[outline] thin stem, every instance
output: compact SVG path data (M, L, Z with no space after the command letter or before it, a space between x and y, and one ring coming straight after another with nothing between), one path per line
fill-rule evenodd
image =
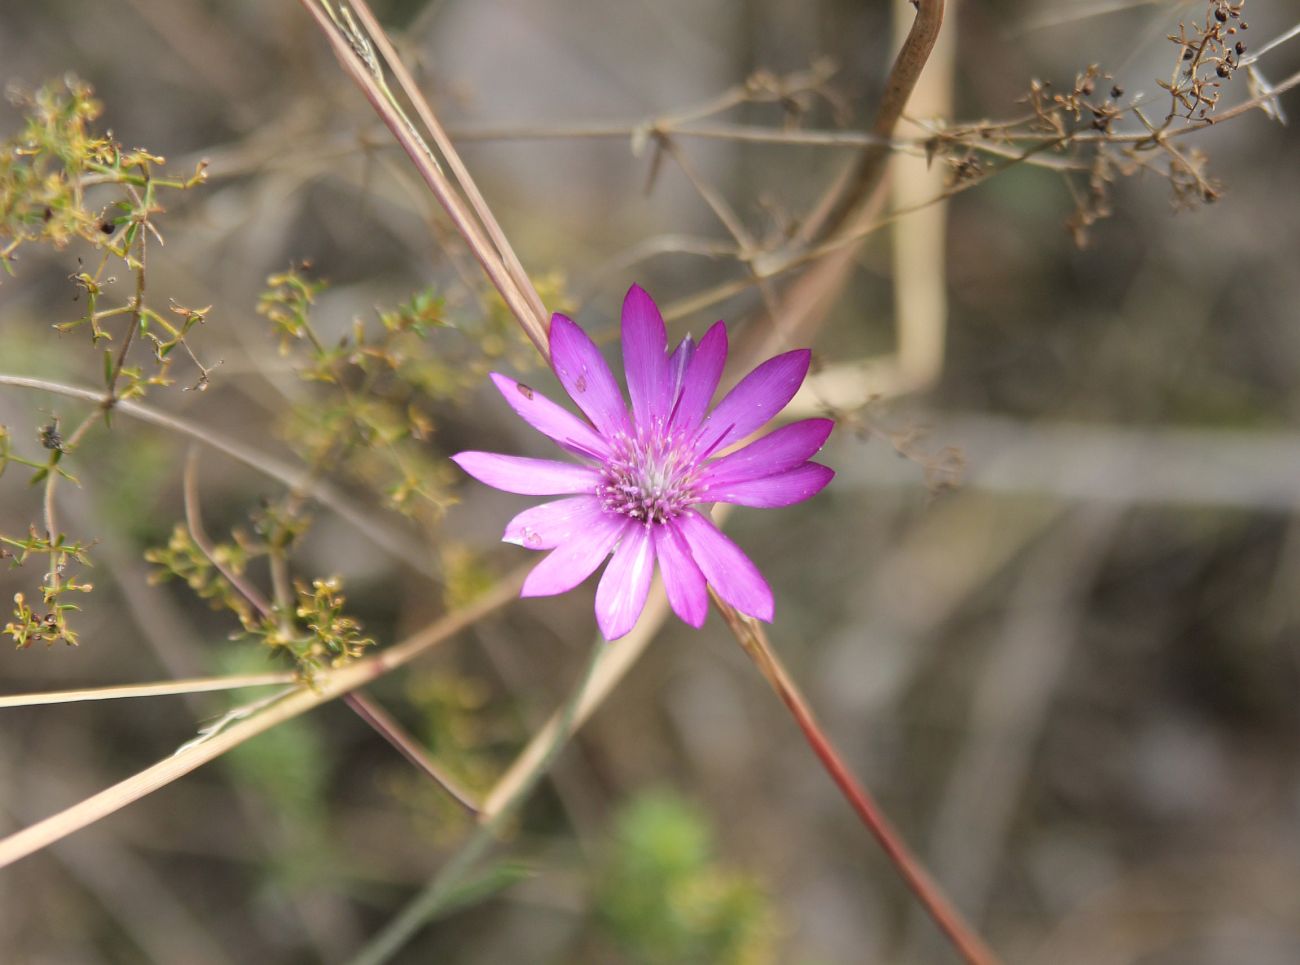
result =
M129 350L140 326L144 308L144 298L146 286L147 232L144 226L146 222L142 221L138 223L138 263L136 267L136 288L131 304L131 318L120 349L114 361L109 377L105 398L102 404L106 410L111 407L116 400L116 388L126 361ZM146 219L148 212L147 204L132 190L133 197L143 214ZM75 439L70 441L70 445L75 446Z
M896 58L886 81L885 92L874 116L870 133L887 145L936 42L943 21L945 0L916 0L917 12L914 22ZM890 149L882 144L872 144L863 149L854 165L823 198L801 228L798 237L803 244L836 233L843 227L854 222L883 176Z
M380 706L358 690L344 696L345 703L411 763L442 787L454 800L472 816L478 817L481 812L471 795L433 761L416 738Z
M62 588L62 572L66 559L64 554L53 549L53 544L58 537L58 528L56 514L56 491L59 474L54 468L56 459L63 454L76 450L83 438L101 417L107 419L107 414L117 401L116 389L126 358L142 319L146 281L147 234L141 221L138 233L138 263L135 270L136 280L135 293L129 307L131 317L119 351L111 368L105 392L101 400L99 409L86 417L58 450L51 453L44 488L43 503L44 519L51 548L47 578L46 598L52 601ZM126 186L146 219L149 208L131 186Z
M175 754L94 795L0 840L0 868L7 866L99 820L179 778L263 732L360 687L404 665L516 598L526 573L523 568L469 606L440 618L412 637L344 667L318 674L312 687L296 688L262 711L200 741L189 743Z
M989 177L1014 165L1027 163L1036 154L1050 149L1069 139L1069 134L1039 143L1008 159L1008 163L981 178L960 181L930 198L912 205L896 208L887 215L853 226L817 245L785 255L775 255L769 260L755 260L753 276L725 282L670 304L662 310L666 321L676 320L717 304L754 286L758 278L769 279L816 261L825 255L853 246L871 234L909 214L926 208L976 187Z
M732 207L716 189L706 181L680 149L670 136L660 134L658 140L663 150L675 161L682 173L736 242L739 250L738 255L746 270L754 279L770 317L775 318L777 310L776 298L768 282L757 274L752 261L759 247Z
M423 96L410 73L397 55L382 27L375 18L364 0L351 0L351 4L374 43L431 136L503 261L506 269L534 312L534 320L544 331L548 323L546 310L535 288L491 210L427 101Z
M183 496L187 528L194 543L221 575L264 617L269 616L272 608L269 602L254 586L220 560L202 522L197 481L198 447L192 444L187 457L183 477Z
M437 569L426 545L405 533L394 530L377 520L372 511L353 503L327 483L315 478L310 470L284 462L250 447L209 427L136 401L118 400L114 407L114 411L177 433L202 443L283 483L295 491L305 494L337 514L374 542L426 575L437 576ZM97 390L40 379L0 373L0 385L37 390L96 403L102 402L103 394Z
M132 684L27 694L0 695L0 708L30 706L87 701L173 695L230 690L293 683L296 679L295 673L280 673L249 674L218 677L181 679L151 683Z
M421 176L465 239L486 273L525 332L545 358L549 356L547 327L535 317L529 300L522 292L503 262L500 253L493 247L420 137L393 99L387 95L376 72L357 53L351 36L345 36L342 27L331 18L331 13L320 0L299 0L325 35L340 63L357 84L413 162Z
M1300 24L1296 24L1288 30L1272 39L1238 62L1238 67L1246 67L1255 63L1267 53L1284 43L1300 35Z
M772 648L761 625L736 611L720 599L710 586L709 591L716 607L745 651L788 709L820 762L899 872L908 887L969 965L994 965L1000 960L961 915L905 843L872 796L854 777L814 716L806 700Z
M524 789L533 785L538 775L545 768L556 743L569 739L601 705L634 664L652 640L668 614L669 605L660 581L656 580L637 626L614 645L605 645L575 706L563 705L533 734L528 743L485 797L482 807L485 820L490 820L512 807Z
M565 701L560 713L559 725L550 736L544 752L525 778L512 787L510 795L492 810L485 808L480 816L480 824L425 889L360 950L349 965L378 965L389 960L421 927L440 912L456 894L458 884L486 852L497 836L506 819L524 803L545 774L550 770L568 740L574 720L579 714L599 665L611 647L598 635L580 681Z
M288 642L297 636L297 628L294 623L294 592L292 584L286 547L276 538L268 548L268 557L274 600L272 613L276 616L280 634Z

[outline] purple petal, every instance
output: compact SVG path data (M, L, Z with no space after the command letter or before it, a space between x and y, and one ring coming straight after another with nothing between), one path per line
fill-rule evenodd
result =
M764 362L737 384L703 423L696 445L699 452L714 451L744 438L769 421L789 402L806 376L811 356L810 350L800 349L778 356Z
M562 593L574 588L594 572L609 553L625 530L637 524L622 515L603 514L578 532L573 538L556 548L530 572L523 585L521 597L547 596Z
M655 546L647 526L633 522L625 531L598 586L595 602L595 610L599 627L607 640L614 640L624 635L634 627L644 607L654 570Z
M594 468L548 460L473 451L466 451L451 457L462 469L483 483L504 491L527 495L554 495L574 493L592 493L601 480L600 473Z
M681 393L676 403L672 420L673 428L692 433L700 423L717 389L727 357L728 347L727 331L724 322L717 322L709 329L696 348L686 368Z
M574 538L584 529L592 525L603 512L599 498L583 495L531 507L516 515L506 527L502 540L533 550L552 549Z
M670 357L668 365L671 388L672 407L675 407L682 391L687 368L695 353L695 343L689 332L680 342Z
M770 588L752 561L708 519L695 510L689 510L675 518L677 528L688 544L692 557L709 583L721 598L741 612L769 623L773 619L774 603Z
M675 523L671 522L654 527L655 549L667 596L674 611L683 621L694 627L701 627L707 618L708 600L705 577L692 557L684 539L677 530Z
M702 475L700 481L707 489L777 474L798 467L821 449L834 426L832 419L809 419L785 426L711 464Z
M809 462L795 469L762 478L739 481L711 488L700 497L705 500L731 503L758 508L776 508L794 504L812 497L828 484L834 476L834 472L826 466Z
M651 428L660 420L666 419L672 402L670 371L667 356L667 334L661 314L651 297L639 286L633 285L626 295L622 311L622 339L625 374L635 422L640 428Z
M588 417L600 433L611 440L617 433L629 431L626 408L616 381L596 346L583 330L565 316L557 313L552 316L550 331L550 344L553 368L566 391Z
M509 405L531 426L571 451L594 458L606 458L610 452L609 445L591 426L529 387L498 373L490 373L491 378Z

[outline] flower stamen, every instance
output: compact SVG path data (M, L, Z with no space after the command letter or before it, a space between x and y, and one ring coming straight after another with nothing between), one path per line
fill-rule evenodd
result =
M678 515L695 500L695 484L700 461L680 434L668 435L664 425L657 425L638 432L634 438L621 434L615 441L614 452L603 464L603 479L596 492L605 510L638 520L648 525L662 524Z

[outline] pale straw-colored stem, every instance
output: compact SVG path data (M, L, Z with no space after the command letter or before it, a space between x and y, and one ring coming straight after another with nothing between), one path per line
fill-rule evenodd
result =
M466 876L486 853L498 836L502 826L523 803L558 758L574 728L573 719L580 711L592 686L592 680L612 648L602 639L597 637L581 678L558 712L556 726L548 732L548 741L535 761L520 781L513 783L507 796L496 802L491 813L484 811L479 814L480 823L429 883L352 958L349 965L383 965L423 926L451 905Z
M175 680L36 693L4 695L0 696L0 708L33 706L87 701L175 695L232 690L292 683L296 679L294 673L278 673L249 674Z
M487 795L481 808L480 821L489 822L501 815L519 796L521 789L532 786L556 745L572 736L604 701L635 663L655 636L668 614L669 607L660 579L656 577L639 622L631 632L600 650L591 671L571 703L557 710L533 736Z
M52 816L0 840L0 867L5 867L105 817L181 777L273 727L365 685L407 663L516 598L525 574L521 571L504 580L470 606L441 618L410 638L339 669L318 675L313 686L296 689L256 714L241 720L203 740L189 743L172 756Z
M535 316L531 304L507 269L501 255L494 247L409 120L401 111L382 83L382 79L359 55L352 41L332 16L332 11L319 0L299 0L321 29L340 63L353 79L410 158L420 175L444 209L525 332L544 357L549 357L547 326Z
M351 0L351 4L376 47L424 125L496 249L513 281L533 311L535 322L545 331L548 325L548 316L540 297L515 252L447 134L419 89L413 77L396 52L383 29L364 0Z

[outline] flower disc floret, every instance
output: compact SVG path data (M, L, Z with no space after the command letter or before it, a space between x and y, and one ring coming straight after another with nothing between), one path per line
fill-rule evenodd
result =
M693 449L686 445L683 434L667 435L654 432L638 432L635 438L622 437L615 442L614 452L602 465L602 481L595 491L605 510L647 524L663 524L676 517L696 500L698 465Z

